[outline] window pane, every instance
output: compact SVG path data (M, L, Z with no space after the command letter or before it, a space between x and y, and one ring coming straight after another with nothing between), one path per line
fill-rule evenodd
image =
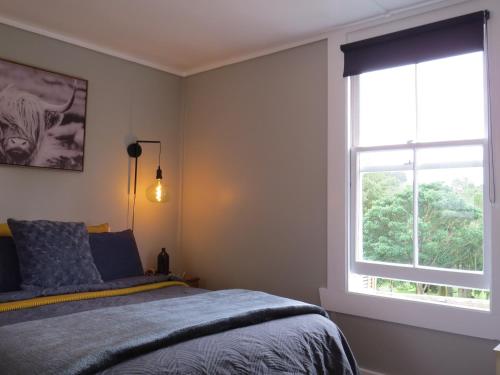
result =
M413 186L412 172L401 171L399 172L387 172L361 173L362 205L362 260L403 264L413 264Z
M461 167L468 166L482 166L483 158L483 146L476 146L443 147L421 149L418 151L417 162L417 169L437 169L441 167L447 168L453 165Z
M468 54L421 63L417 65L418 118L418 141L422 142L471 139L483 138L485 125L484 107L483 56L482 52Z
M359 157L360 171L364 172L373 171L390 171L413 170L413 150L391 150L389 151L372 151L359 153Z
M359 145L364 146L400 144L404 144L411 140L415 140L416 113L415 82L415 65L388 69L362 74L359 79L360 88L359 119Z
M490 308L490 290L472 289L441 285L420 283L393 279L383 278L361 275L349 273L349 290L355 292L410 300L445 304L449 305L488 311Z
M434 164L440 167L417 170L418 194L419 265L431 267L479 271L483 270L483 170L481 166L476 167L452 168L446 167L450 155L463 155L465 147L449 148L446 155L442 149L443 158L434 158ZM438 150L422 150L417 152L417 168L423 160L428 167L428 161L440 154ZM478 152L476 156L482 158L482 152ZM474 152L470 152L471 159L474 159Z

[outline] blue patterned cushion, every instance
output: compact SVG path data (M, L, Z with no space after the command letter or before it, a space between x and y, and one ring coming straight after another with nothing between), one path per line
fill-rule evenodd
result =
M18 254L20 270L22 280L21 289L51 288L72 285L103 283L102 279L94 263L91 253L87 229L83 223L58 222L41 220L37 221L20 221L9 219L8 223L13 235Z
M144 275L144 273L134 235L131 230L126 230L121 232L93 233L89 234L90 245L94 261L101 275L103 281L109 281L124 278Z
M19 268L18 258L16 248L12 237L4 237L0 236L0 293L16 291L20 289L21 279Z

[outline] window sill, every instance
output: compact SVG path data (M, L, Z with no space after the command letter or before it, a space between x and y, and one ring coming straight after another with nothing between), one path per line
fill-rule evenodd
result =
M418 295L414 294L380 291L376 291L350 290L350 293L362 295L395 299L415 302L428 303L443 306L488 312L490 311L490 301L481 299L452 297L435 295Z
M429 329L489 339L500 339L500 319L490 311L479 310L433 303L415 301L377 295L360 294L336 289L320 288L321 305L329 311L342 313Z

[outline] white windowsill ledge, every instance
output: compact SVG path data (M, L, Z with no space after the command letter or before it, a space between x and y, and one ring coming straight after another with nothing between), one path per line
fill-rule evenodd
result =
M500 339L500 318L491 311L483 311L439 304L400 299L389 297L350 293L337 289L319 288L322 307L329 311L352 315L429 329L489 339Z

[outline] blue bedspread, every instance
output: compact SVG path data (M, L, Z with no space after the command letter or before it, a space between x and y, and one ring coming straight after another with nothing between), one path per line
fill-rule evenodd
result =
M209 292L183 287L174 287L157 291L141 293L136 295L75 302L0 314L0 369L0 373L17 374L31 373L62 374L93 373L97 371L107 374L267 374L283 373L306 374L357 374L356 365L348 346L338 328L324 316L323 310L315 306L258 292L235 290ZM175 298L159 298L163 291Z

